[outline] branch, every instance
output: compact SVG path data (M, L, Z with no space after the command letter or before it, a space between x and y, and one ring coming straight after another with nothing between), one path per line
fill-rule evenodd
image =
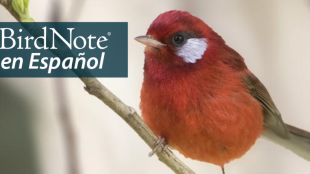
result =
M139 115L130 107L125 104L117 97L104 86L95 78L80 78L85 85L85 90L89 92L89 94L94 95L109 107L121 117L127 124L131 126L142 139L152 148L157 138L154 134L149 128L143 121ZM165 164L177 174L194 174L194 172L181 161L173 154L171 150L166 149L162 152L155 152L161 162ZM25 16L20 15L20 11L17 11L13 8L12 3L17 3L13 1L20 1L19 3L24 3L21 1L26 1L29 2L29 0L0 0L0 4L4 6L19 22L26 21L31 17ZM39 36L41 28L35 24L30 26L25 23L21 23L28 31L31 35L35 36ZM53 53L62 58L65 55L72 55L69 49L59 49L57 50L53 50ZM87 71L75 70L74 72L80 77L81 74L88 73Z

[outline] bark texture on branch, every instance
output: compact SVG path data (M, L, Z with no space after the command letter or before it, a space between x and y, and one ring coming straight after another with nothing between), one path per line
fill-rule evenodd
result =
M90 94L95 96L120 116L148 145L152 148L157 139L157 138L154 134L143 121L139 115L135 111L135 110L125 104L116 96L103 85L95 78L80 78L83 82L85 85L85 90ZM194 174L194 172L175 156L169 149L166 149L162 152L157 152L156 154L161 162L165 164L170 168L177 174ZM6 8L16 19L16 20L20 22L22 21L22 17L16 12L12 6L12 1L30 1L28 0L0 0L0 4ZM31 35L36 36L40 36L42 32L41 28L38 25L23 23L22 24L28 31ZM61 58L66 57L74 57L70 50L62 47L58 47L57 41L56 40L56 47L60 49L54 50L53 51L54 54ZM81 75L86 73L89 76L91 76L88 71L82 70L75 70L74 72L80 77ZM47 37L47 42L50 41Z

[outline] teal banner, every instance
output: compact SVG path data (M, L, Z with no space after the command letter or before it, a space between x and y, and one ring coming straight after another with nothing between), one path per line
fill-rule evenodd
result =
M34 23L2 22L0 25L0 77L128 77L128 22L80 22L68 23L64 22Z

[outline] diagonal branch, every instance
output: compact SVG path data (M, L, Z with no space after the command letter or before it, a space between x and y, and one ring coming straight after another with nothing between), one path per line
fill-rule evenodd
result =
M80 78L85 85L85 90L89 92L89 94L94 95L115 112L129 125L133 128L138 135L148 144L148 146L152 147L156 141L157 137L154 134L143 121L139 115L130 107L125 104L117 97L104 86L95 78ZM194 172L175 156L169 149L165 149L164 152L157 152L156 154L161 162L165 164L177 174L194 174ZM12 1L22 1L20 0L0 0L0 4L4 6L16 19L17 21L21 22L22 20L21 16L16 12L12 6ZM26 28L31 35L38 36L40 30L39 26L35 25L29 26L24 24L23 26ZM72 54L69 50L63 49L59 49L52 52L60 57L64 57L64 55ZM88 73L88 72L76 70L74 71L78 76L82 73Z

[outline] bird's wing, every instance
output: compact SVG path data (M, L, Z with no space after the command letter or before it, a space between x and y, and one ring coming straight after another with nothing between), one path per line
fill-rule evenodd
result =
M281 117L280 113L276 107L270 95L264 85L260 82L258 78L251 73L250 73L243 77L243 80L251 94L261 105L263 108L264 122L264 126L265 126L274 131L279 135L284 138L288 138L289 137L289 133L287 128Z

